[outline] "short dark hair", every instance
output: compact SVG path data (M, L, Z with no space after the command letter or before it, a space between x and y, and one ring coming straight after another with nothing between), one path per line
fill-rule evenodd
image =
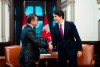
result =
M64 20L64 12L61 10L55 10L54 13L55 14L59 16L60 17L61 15Z
M27 18L27 23L31 23L31 20L35 20L35 17L38 17L34 14L29 14L29 16Z

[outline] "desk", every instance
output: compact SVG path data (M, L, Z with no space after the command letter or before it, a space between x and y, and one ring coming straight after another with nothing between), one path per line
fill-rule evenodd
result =
M58 55L54 55L48 54L40 54L40 59L57 59L58 57Z
M40 59L39 64L40 66L38 67L45 67L40 65L43 64L41 65L45 64L46 66L47 67L56 67L58 59L58 55L46 54L40 54Z
M0 56L0 67L5 67L5 56Z

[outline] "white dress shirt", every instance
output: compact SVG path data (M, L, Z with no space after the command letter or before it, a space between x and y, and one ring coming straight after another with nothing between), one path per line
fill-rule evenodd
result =
M59 28L60 28L60 24L62 24L63 34L64 36L64 20L63 22L59 24Z

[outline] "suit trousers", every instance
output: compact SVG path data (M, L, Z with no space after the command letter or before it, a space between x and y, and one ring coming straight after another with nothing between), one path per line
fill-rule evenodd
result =
M20 65L21 67L36 67L35 61L32 59L25 60L24 55L23 58L19 61L20 62ZM23 58L24 58L24 59Z
M25 63L21 63L21 67L36 67L36 66L35 62L23 62Z
M60 51L58 51L58 67L68 67L66 66L71 67L78 67L77 64L77 53L73 54L75 55L69 56L68 53L63 49ZM67 60L69 60L69 63L67 63Z

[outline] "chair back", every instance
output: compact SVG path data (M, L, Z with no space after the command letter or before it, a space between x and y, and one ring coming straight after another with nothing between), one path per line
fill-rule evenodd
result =
M21 48L21 46L19 45L13 45L11 46L5 46L5 53L6 65L14 67L20 67L20 65L18 60L18 56L20 52Z
M84 44L82 44L83 52L82 56L80 57L78 57L78 64L79 66L86 65L93 65L94 63L94 45Z

